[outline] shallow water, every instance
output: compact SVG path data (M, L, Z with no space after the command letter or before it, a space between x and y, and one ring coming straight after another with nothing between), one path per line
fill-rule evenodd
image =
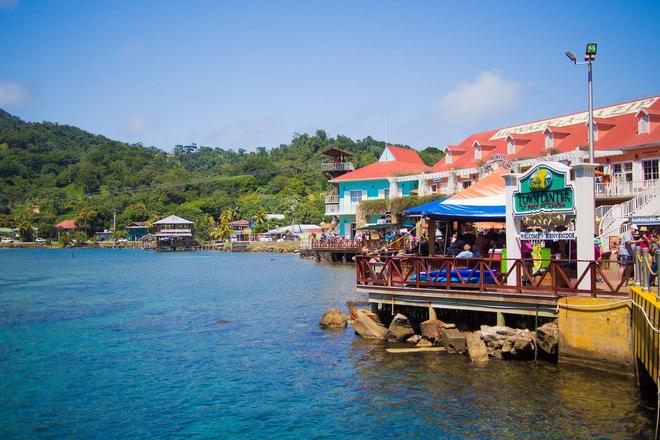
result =
M441 354L394 355L385 353L381 343L357 339L350 330L329 332L319 330L318 319L327 307L343 307L348 299L360 299L353 291L354 275L352 267L313 263L289 254L165 253L121 250L0 250L0 438L144 438L183 437L232 438L404 438L651 438L655 413L641 401L632 380L543 362L491 362L484 368L470 364L466 357Z

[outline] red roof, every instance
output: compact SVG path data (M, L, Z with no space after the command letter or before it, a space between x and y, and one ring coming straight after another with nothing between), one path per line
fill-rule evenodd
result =
M546 154L544 130L548 128L556 134L561 132L560 136L555 136L553 150L560 152L572 151L588 145L588 128L585 122L587 113L583 112L550 118L506 128L487 131L470 135L457 146L448 146L446 151L454 152L451 163L447 164L445 157L433 166L433 172L477 167L480 162L487 161L492 155L501 154L511 160L538 157ZM642 109L652 114L660 111L660 94L639 100L594 109L594 118L600 126L595 143L595 150L610 150L633 146L649 146L660 145L660 123L650 124L649 133L639 134L637 114ZM496 147L486 151L482 148L481 159L474 159L473 147L475 140L482 144L492 144ZM516 150L514 154L507 154L507 140L509 136L516 140L529 140L525 142L515 142ZM469 154L460 154L461 150L467 151Z
M249 226L249 221L245 219L241 219L241 220L234 221L230 223L230 226L235 227L244 227Z
M65 220L55 225L56 228L63 229L77 229L77 225L76 225L74 220Z
M428 172L432 169L425 165L416 150L386 145L395 160L391 161L381 161L370 164L348 173L340 176L330 181L332 182L359 180L382 179L399 175L414 174L424 172Z
M407 162L425 166L422 160L417 151L413 149L395 146L391 145L387 145L386 149L387 147L396 161Z

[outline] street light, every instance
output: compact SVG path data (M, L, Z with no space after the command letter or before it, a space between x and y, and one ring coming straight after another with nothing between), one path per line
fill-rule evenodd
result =
M595 60L597 51L597 43L587 43L585 50L584 62L577 62L577 59L573 53L569 51L565 52L565 55L576 65L588 65L588 98L589 102L588 119L588 129L589 151L589 162L594 164L595 160L594 148L593 129L593 95L592 72L592 62Z

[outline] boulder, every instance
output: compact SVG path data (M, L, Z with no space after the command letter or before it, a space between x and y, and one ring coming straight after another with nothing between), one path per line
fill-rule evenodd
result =
M430 347L434 344L426 339L420 339L416 345L416 347Z
M441 341L441 333L442 329L456 328L455 324L446 323L440 320L434 319L425 321L420 324L421 332L421 336L433 342L440 343Z
M527 330L520 330L514 335L507 337L502 347L502 353L508 357L528 357L534 350L534 333Z
M488 362L488 351L484 342L482 341L480 332L464 332L468 353L470 358L472 362L483 363Z
M546 353L552 355L557 355L558 351L558 346L559 332L557 323L547 323L537 328L536 333L537 339L537 343L540 349Z
M330 308L326 310L319 323L319 326L324 329L333 328L345 328L347 324L347 319L345 315L338 309L334 308Z
M464 353L466 349L466 343L465 336L458 329L454 328L447 329L442 329L441 334L442 343L446 349L448 353Z
M353 328L357 334L366 339L385 339L387 331L385 327L374 322L365 311L357 310L352 321Z
M482 325L480 328L482 337L485 342L489 342L501 339L505 339L507 336L511 336L516 334L516 330L505 326L492 326Z
M399 313L395 315L388 329L386 334L385 339L390 342L401 342L407 339L415 333L408 319L405 315Z
M423 338L419 335L414 335L412 336L405 341L408 343L417 344Z

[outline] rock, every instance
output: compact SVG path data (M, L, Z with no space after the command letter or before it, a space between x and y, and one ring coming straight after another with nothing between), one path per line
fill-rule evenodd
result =
M319 323L319 326L324 329L333 328L345 328L347 324L347 319L345 315L338 309L334 308L330 308L326 310Z
M528 330L520 330L519 332L511 336L507 337L502 347L502 353L508 357L528 357L534 350L534 344L533 333Z
M464 353L466 349L466 343L465 336L458 329L454 328L447 329L442 329L441 334L442 343L446 349L448 353Z
M423 338L419 335L414 335L412 336L405 341L408 343L417 344Z
M388 329L386 334L385 339L390 342L399 342L404 341L415 333L408 319L405 315L398 313L394 317Z
M483 363L488 362L488 351L484 342L482 341L480 332L466 332L464 334L466 342L468 354L472 362Z
M420 339L416 345L416 347L430 347L434 344L426 339Z
M435 319L425 321L420 324L421 332L421 336L433 342L437 343L441 343L441 330L447 328L447 329L456 327L455 324L446 323L440 320Z
M383 326L376 323L371 319L365 311L357 310L352 323L355 332L365 339L384 339L387 332L387 329Z
M552 355L557 355L558 349L558 344L559 334L558 327L557 323L547 323L537 328L536 333L537 339L537 343L540 349L546 353Z
M482 337L486 343L488 342L500 339L503 339L509 336L516 334L516 330L505 326L492 326L482 325L480 328Z
M215 322L220 325L225 325L230 323L230 321L226 320L219 320Z

